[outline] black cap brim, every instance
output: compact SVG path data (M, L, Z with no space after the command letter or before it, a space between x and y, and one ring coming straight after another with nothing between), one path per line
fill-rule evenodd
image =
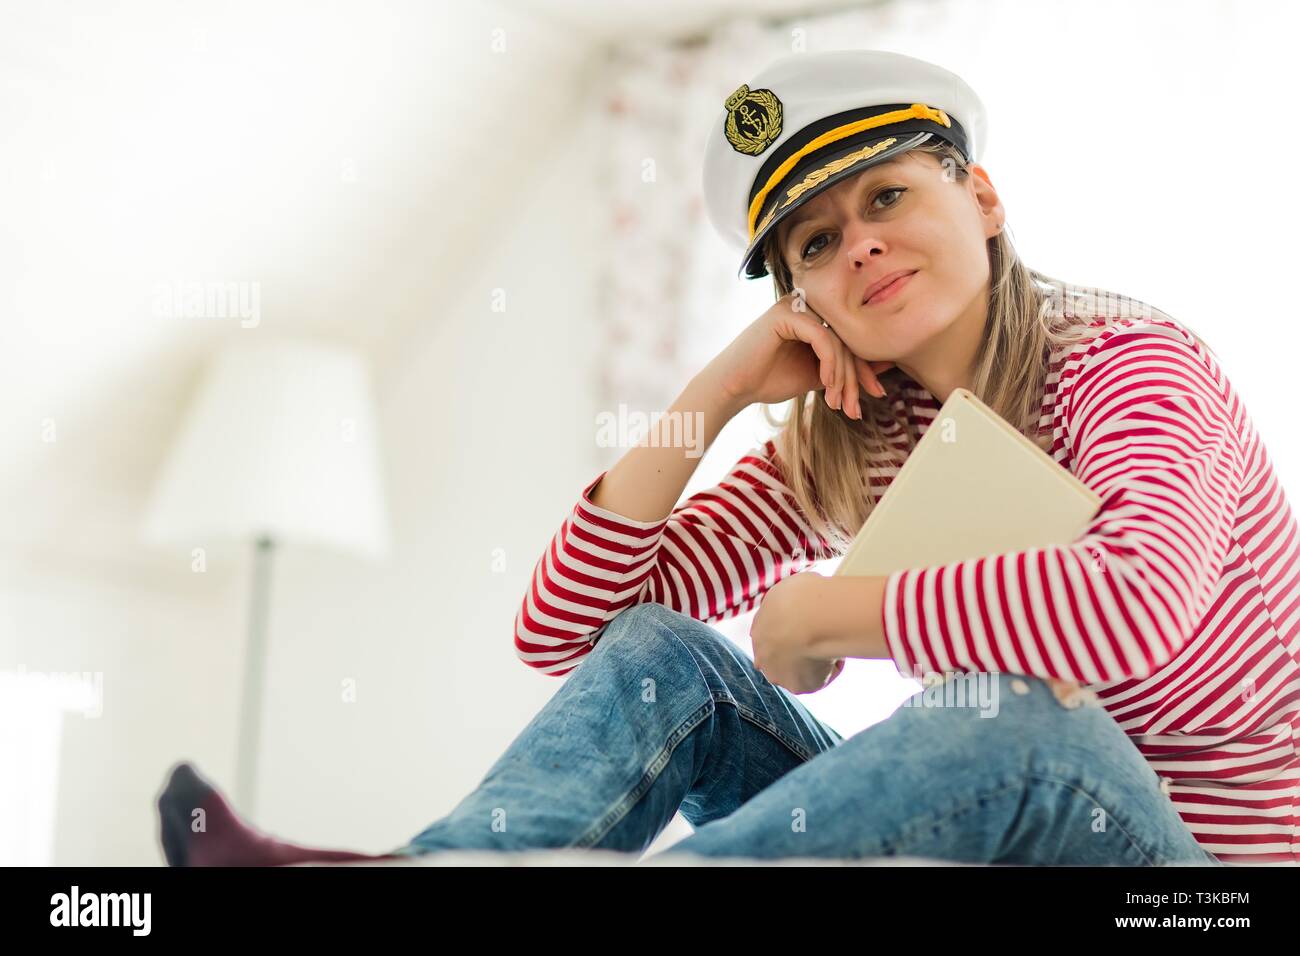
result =
M838 146L835 150L820 150L796 167L783 179L783 183L801 182L808 173L826 166L835 164L851 154L859 152L868 153L864 158L832 173L816 185L806 189L772 215L770 210L780 202L783 192L775 189L758 220L762 225L745 251L737 277L751 279L760 278L769 274L762 253L762 247L768 235L787 217L805 203L837 183L887 161L930 140L933 134L928 132L882 135L877 131L868 131L868 134ZM898 140L878 152L871 153L870 148L893 139ZM769 215L770 219L764 222L764 217Z

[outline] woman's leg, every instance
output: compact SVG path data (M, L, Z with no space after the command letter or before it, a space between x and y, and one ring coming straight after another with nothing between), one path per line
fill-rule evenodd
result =
M471 792L446 816L433 823L394 853L414 855L449 849L515 850L548 847L585 847L642 853L679 810L696 827L727 816L784 775L840 743L844 737L817 720L793 694L768 682L734 643L708 625L654 602L631 606L611 621L598 643Z
M797 768L724 819L707 824L655 858L667 863L680 853L761 858L915 856L971 863L1133 865L1218 864L1200 847L1159 785L1158 777L1114 720L1100 706L1062 707L1043 680L1012 675L963 674L934 689L919 691L892 715Z
M157 801L160 842L167 865L174 867L248 866L278 866L305 863L332 863L386 860L396 857L304 846L284 841L264 833L242 819L219 790L188 762L175 764Z
M450 849L511 850L574 846L643 853L679 809L696 826L726 816L786 773L842 741L844 737L820 722L790 693L769 683L740 649L712 627L655 603L631 606L611 621L598 643L470 793L447 815L389 854L375 855L300 846L266 835L238 817L219 791L186 763L176 768L158 802L163 848L172 866L244 865L385 860Z

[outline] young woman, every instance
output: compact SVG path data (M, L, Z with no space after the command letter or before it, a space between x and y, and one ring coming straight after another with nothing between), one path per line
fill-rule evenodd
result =
M689 382L669 411L703 412L707 442L750 403L792 402L781 432L740 459L719 484L676 504L699 460L666 441L646 441L589 484L540 561L516 622L515 647L524 663L567 680L467 797L386 859L465 848L590 847L642 853L679 809L697 831L665 852L713 856L862 858L895 855L984 863L1164 865L1296 861L1300 765L1297 525L1247 413L1211 351L1186 326L1136 300L1071 289L1023 265L1006 235L1004 209L986 170L972 160L983 137L982 107L965 84L932 64L874 50L787 57L729 98L706 160L706 194L715 223L738 221L748 275L772 274L778 301ZM1104 498L1100 511L1077 542L859 579L798 572L843 552L953 388L966 386ZM846 740L797 699L836 678L846 657L892 659L907 676L986 673L999 691L995 715L977 707L935 706L923 691L885 720ZM248 829L188 764L178 767L159 802L170 863L287 862L375 857L291 846ZM755 608L752 660L709 624ZM194 835L187 824L197 806L209 809L207 832Z

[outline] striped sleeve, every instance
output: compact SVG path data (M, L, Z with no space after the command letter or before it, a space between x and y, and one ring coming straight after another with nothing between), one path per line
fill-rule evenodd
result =
M1181 328L1154 322L1101 333L1087 345L1064 398L1064 431L1075 474L1104 500L1084 533L1070 545L1045 547L893 572L887 579L881 619L889 652L900 672L913 677L934 671L997 671L1092 683L1146 677L1172 659L1191 637L1210 602L1224 565L1243 478L1243 460L1230 397L1215 366Z
M629 605L652 601L710 623L753 610L764 592L779 581L831 555L826 542L814 532L796 506L779 467L772 440L744 454L717 485L690 495L661 521L636 521L594 504L590 496L605 474L590 482L535 567L530 586L516 618L514 644L517 656L529 665L555 677L567 674L592 649L608 622Z

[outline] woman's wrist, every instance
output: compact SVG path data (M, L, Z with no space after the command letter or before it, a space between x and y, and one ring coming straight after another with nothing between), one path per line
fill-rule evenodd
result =
M744 396L733 396L717 379L713 374L710 366L706 366L697 373L688 385L687 390L698 395L725 420L729 421L754 402Z
M872 659L892 659L883 631L881 620L887 576L824 576L821 588L824 600L818 602L814 616L812 639L817 657L829 660L848 657Z

